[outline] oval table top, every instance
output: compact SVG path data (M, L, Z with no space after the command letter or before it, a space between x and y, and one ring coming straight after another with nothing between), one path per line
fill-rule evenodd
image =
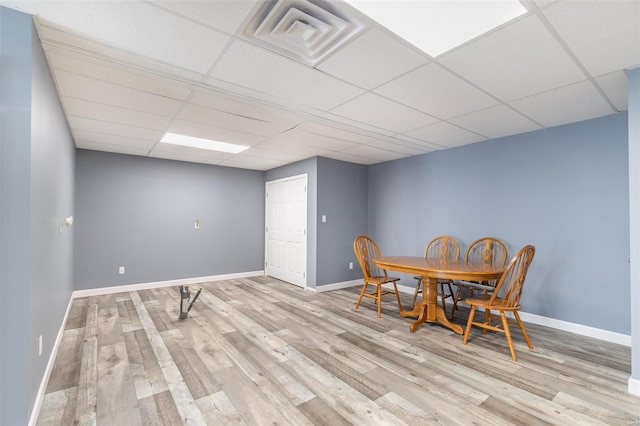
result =
M500 278L504 271L504 267L487 264L473 263L443 259L426 258L422 256L383 256L374 258L375 263L379 268L420 275L427 275L434 278L461 280L486 281Z

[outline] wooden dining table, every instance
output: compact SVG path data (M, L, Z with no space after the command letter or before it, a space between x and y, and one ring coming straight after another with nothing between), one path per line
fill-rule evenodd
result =
M383 256L374 258L375 263L379 268L422 276L423 289L422 294L422 300L414 306L412 310L402 310L399 314L403 317L419 317L410 326L411 332L415 332L424 322L439 323L451 329L458 334L463 334L462 326L450 322L443 309L437 302L437 280L442 279L476 281L486 281L500 279L505 267L481 263L472 263L464 261L432 258L427 258L420 256Z

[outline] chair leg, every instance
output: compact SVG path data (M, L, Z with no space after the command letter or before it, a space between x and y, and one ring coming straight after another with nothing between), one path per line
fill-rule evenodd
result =
M355 306L356 311L357 310L360 304L367 287L368 284L365 282L362 288L357 302Z
M452 308L451 319L453 319L454 314L457 309L458 309L457 304L458 303L461 292L461 287L457 287L457 290L454 296L453 297L453 304Z
M451 285L451 282L447 282L448 287L449 291L449 296L446 297L451 297L453 301L453 299L454 297ZM453 307L452 310L450 318L453 319ZM445 313L446 315L446 310Z
M467 344L468 338L472 324L474 317L474 315L476 310L476 306L472 305L464 335L463 340L463 344L465 345Z
M524 325L521 320L517 311L513 311L515 317L518 325L527 343L529 348L533 350L533 346L525 329Z
M446 317L445 293L444 295L444 285L442 282L438 282L437 284L438 294L440 295L442 307L445 315Z
M485 307L484 316L484 320L483 320L485 324L492 325L491 322L491 316L490 309L486 308ZM483 335L486 335L487 333L487 329L483 329Z
M396 283L397 282L393 281L393 284L397 300L399 309L399 313L400 312L404 309L402 307L400 298Z
M381 289L382 285L378 283L377 288L377 302L378 306L377 315L379 319L381 316Z
M500 311L500 315L504 329L504 330L506 337L510 350L512 359L517 362L517 357L515 351L507 319L505 314L504 311Z
M412 305L412 309L415 308L416 300L417 300L417 296L420 291L420 288L422 284L422 279L419 279L416 285L416 288L414 293Z

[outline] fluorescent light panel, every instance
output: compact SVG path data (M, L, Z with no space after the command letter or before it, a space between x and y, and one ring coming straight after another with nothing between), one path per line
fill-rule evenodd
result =
M433 57L440 55L505 23L525 13L526 10L518 0L438 0L345 0L351 5L390 30Z
M166 133L160 142L165 143L184 146L201 149L231 153L239 153L249 148L248 146L244 146L206 139L188 136L172 133Z

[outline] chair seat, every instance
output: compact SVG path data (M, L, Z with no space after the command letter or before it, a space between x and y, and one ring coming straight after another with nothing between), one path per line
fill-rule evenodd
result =
M521 308L519 304L511 307L506 306L505 301L501 298L496 298L492 304L489 304L491 296L482 296L471 298L466 298L465 301L468 305L473 306L484 307L485 309L490 306L495 309L499 305L501 311L517 311Z
M401 279L399 277L383 276L375 276L373 277L369 277L366 279L367 283L376 285L379 284L383 284L398 281Z

